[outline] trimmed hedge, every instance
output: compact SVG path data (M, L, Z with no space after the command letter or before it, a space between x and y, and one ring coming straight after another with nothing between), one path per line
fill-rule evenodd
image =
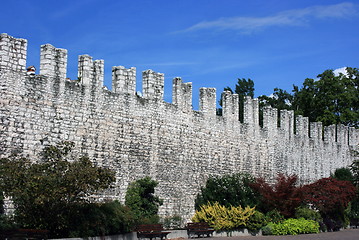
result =
M293 235L302 234L315 233L319 233L319 223L315 221L311 220L306 220L303 218L298 219L294 219L290 218L290 219L285 220L281 223L270 223L262 229L264 235Z

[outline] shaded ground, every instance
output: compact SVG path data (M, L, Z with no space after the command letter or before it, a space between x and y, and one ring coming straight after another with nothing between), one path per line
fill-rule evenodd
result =
M229 237L219 237L211 238L209 239L218 240L222 240L220 239L227 240L359 240L359 229L348 229L337 232L322 233L316 234L305 234L293 236L251 236ZM206 238L204 239L208 239L210 238Z

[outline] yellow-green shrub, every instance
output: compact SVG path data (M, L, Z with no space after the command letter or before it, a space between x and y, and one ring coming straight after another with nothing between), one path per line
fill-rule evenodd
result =
M280 223L270 223L262 229L264 235L295 235L299 234L318 233L319 231L319 223L313 220L306 220L303 218L299 218L301 219L288 219Z
M206 222L217 231L226 230L231 230L242 227L245 227L249 219L255 212L255 208L250 208L249 206L242 208L241 206L237 207L231 206L228 208L219 204L217 201L213 204L209 203L201 206L199 211L197 211L192 219L193 222Z

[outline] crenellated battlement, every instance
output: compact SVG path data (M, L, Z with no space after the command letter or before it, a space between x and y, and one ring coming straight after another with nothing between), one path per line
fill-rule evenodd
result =
M185 112L188 112L192 110L192 82L184 83L180 77L177 77L173 79L172 102L174 104L181 110Z
M164 92L164 74L162 73L158 73L151 70L147 70L142 72L142 80L143 94L144 98L150 99L163 100Z
M263 112L263 129L273 134L279 131L286 132L285 137L290 139L294 136L319 140L326 142L337 142L341 144L347 144L354 145L358 143L357 130L346 127L341 125L337 126L330 126L323 128L321 123L309 123L308 118L301 116L294 117L293 111L281 110L279 117L277 109L266 107ZM4 33L0 35L0 69L3 70L17 72L24 72L26 67L27 47L27 40L13 37ZM50 79L58 79L65 82L67 71L67 50L55 47L50 44L41 45L40 52L40 70L39 74ZM81 85L89 87L98 92L103 89L104 79L104 60L94 60L90 55L80 55L78 58L78 80ZM112 69L112 93L136 95L136 67L127 68L120 66L114 66ZM163 101L164 91L164 74L150 70L142 71L143 98ZM192 83L184 83L180 77L173 78L172 102L179 110L188 113L192 112ZM199 92L199 110L208 121L215 121L216 117L216 89L202 87ZM223 119L226 124L234 123L239 121L239 114L238 95L225 90L222 94L223 108ZM243 124L248 127L247 130L254 134L259 127L259 108L258 99L254 99L246 96L243 115Z
M179 214L188 220L194 212L193 203L196 195L208 176L227 174L235 172L249 172L256 176L274 178L277 172L293 173L298 174L302 182L308 182L328 175L337 168L348 166L353 160L352 150L358 149L359 130L341 125L323 127L321 122L310 123L307 117L295 116L293 111L281 110L269 107L263 108L263 126L259 124L259 101L246 96L243 108L243 116L240 116L238 95L227 91L222 92L223 116L216 116L217 100L216 89L205 87L199 88L199 112L192 109L192 82L184 82L179 76L172 80L172 103L165 103L164 98L164 74L150 70L142 71L142 96L136 93L136 67L112 66L112 90L104 90L104 60L95 60L89 55L78 56L78 80L67 80L67 50L55 47L49 44L42 45L40 49L40 68L39 75L25 75L26 69L27 40L12 37L6 34L0 34L0 157L7 156L17 150L30 157L35 157L38 150L44 147L45 143L63 140L74 141L76 145L76 151L96 160L98 164L115 169L117 173L116 188L111 192L106 193L108 197L123 201L127 186L133 180L144 176L150 175L160 182L158 193L165 201L161 209L163 215Z
M268 106L263 109L263 129L267 130L271 136L272 135L275 134L278 129L278 110L269 106Z
M296 132L295 130L296 135L304 138L308 138L309 136L309 121L308 117L304 117L300 115L298 116L297 116L295 120L296 120Z
M80 55L78 58L78 79L84 86L88 86L96 89L100 89L103 87L104 79L104 60L93 60L91 56L87 55Z
M331 126L323 128L321 123L309 123L308 118L300 116L295 117L292 111L281 110L279 117L277 109L266 107L263 112L263 129L273 134L280 130L285 133L286 138L291 139L294 135L300 137L321 140L328 142L335 142L353 145L358 144L356 129L350 129L344 126ZM13 37L4 33L0 35L0 69L9 71L20 72L24 72L26 68L27 46L27 40ZM65 82L67 71L67 50L55 47L50 44L41 45L40 52L40 70L39 74L50 79L58 79ZM80 55L78 58L78 80L81 85L89 87L99 92L103 88L104 80L104 60L94 60L90 55ZM136 92L136 67L127 68L120 66L114 66L112 69L112 92L120 94L129 94L135 96ZM143 98L163 101L164 91L164 74L156 72L152 70L147 70L142 72ZM173 78L172 99L172 103L181 111L189 113L193 111L192 106L192 83L184 83L180 77ZM216 89L202 87L199 92L199 109L205 118L215 120L216 118ZM225 90L222 94L223 108L223 120L228 124L239 121L239 114L238 95ZM258 99L253 99L246 96L244 108L243 123L252 134L256 132L254 129L259 128L259 108Z
M224 91L222 94L222 101L223 113L223 117L225 121L233 124L233 122L238 121L239 121L239 99L238 94L233 94L229 91Z
M63 49L56 48L50 44L46 44L41 46L40 55L40 74L49 78L58 78L62 80L63 82L66 78L67 68L67 50Z
M278 118L278 110L268 107L264 109L263 118L263 128L274 134L279 129L287 132L286 136L289 138L293 137L295 128L295 135L306 138L322 139L322 123L309 123L308 118L300 116L296 116L294 125L294 113L289 111L283 110L279 116L280 127L277 126ZM26 66L27 44L27 40L19 38L15 38L5 34L0 34L0 68L4 70L19 71L24 73ZM65 82L67 70L67 50L55 47L50 44L41 45L40 54L40 75L50 78L57 78ZM103 88L104 80L104 60L94 60L90 55L80 55L78 58L78 81L83 85L99 91ZM128 69L122 66L114 66L112 69L112 92L117 93L135 95L136 89L136 68L132 67ZM147 99L163 100L164 90L164 74L156 72L152 70L147 70L142 72L143 97ZM192 112L192 83L184 83L180 77L173 78L172 102L179 109L184 112ZM216 89L212 88L201 88L199 94L199 101L200 111L206 119L216 119ZM227 124L239 121L239 114L238 95L225 90L222 94L223 108L223 119ZM258 99L253 99L246 96L244 110L243 123L251 129L253 135L254 129L259 127L259 108ZM343 144L347 142L353 144L357 141L351 139L356 135L352 129L349 134L349 129L343 126L338 126L337 129L334 127L328 127L324 129L324 141L330 142L337 141ZM352 137L349 142L349 135Z
M318 141L318 142L323 140L323 126L321 122L314 122L310 123L310 138L314 140L314 141Z
M26 68L27 48L27 41L26 39L16 38L12 37L5 33L0 34L0 68L1 70L26 72Z
M200 87L199 105L199 109L203 114L205 118L211 119L215 119L216 115L216 89L214 88L208 88L202 87L201 89Z
M130 94L134 95L136 91L136 68L134 67L129 68L131 69L126 69L125 67L121 66L115 66L113 67L112 68L112 91L116 93L121 93Z

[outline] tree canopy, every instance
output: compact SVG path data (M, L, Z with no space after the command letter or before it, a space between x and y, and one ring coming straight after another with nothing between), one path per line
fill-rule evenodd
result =
M79 204L88 202L88 196L102 190L108 188L115 179L114 171L96 166L87 157L73 158L69 155L74 145L72 142L62 142L58 144L46 147L42 152L40 159L30 160L20 156L14 156L0 159L0 190L7 196L11 197L14 203L15 208L14 217L16 222L25 228L45 229L50 230L51 233L60 235L64 233L69 226L69 216L76 213Z
M292 94L280 88L275 88L273 93L269 96L263 95L259 96L260 106L262 108L267 105L269 105L280 110L285 109L294 111L296 115L302 115L309 118L310 122L322 122L324 126L335 124L342 124L359 128L359 93L358 89L359 83L359 69L356 68L346 67L346 74L341 73L335 74L333 70L327 70L318 75L316 79L308 78L304 80L302 86L293 85ZM254 96L254 82L250 79L238 79L235 89L235 93L239 94L240 118L243 116L243 106L244 96ZM233 91L229 86L223 89Z
M243 121L243 115L244 101L246 96L254 97L254 92L255 90L254 85L254 81L249 78L247 79L243 78L239 78L237 79L237 83L235 86L235 91L234 91L228 86L224 88L224 91L229 91L232 93L238 94L240 116L240 121ZM218 115L222 115L222 109L221 108L216 110ZM222 95L219 101L220 106L222 106Z
M154 195L155 189L159 182L153 180L148 176L141 179L139 179L131 183L130 184L127 190L125 198L125 205L129 207L134 215L135 221L137 221L137 224L144 223L155 223L159 220L157 215L159 207L163 202L158 196Z
M339 124L343 124L349 126L359 127L359 93L358 89L359 83L359 73L358 69L346 67L346 74L340 73L339 75L335 75L333 70L327 70L317 76L318 79L306 79L304 82L302 87L294 86L293 93L292 109L298 114L309 117L309 121L318 121L323 122L324 125Z
M339 180L344 181L348 181L354 184L354 177L350 169L348 168L339 168L335 170L333 174L331 174L331 177L336 179Z
M334 178L328 177L330 178L322 178L311 184L305 185L303 188L304 198L307 203L311 204L325 216L336 217L338 212L344 212L344 210L348 205L351 200L353 200L356 195L356 189L352 183L348 181L344 181L338 180Z
M251 187L257 191L261 196L261 200L259 208L264 212L268 212L274 210L278 210L283 216L288 217L294 217L296 208L301 204L302 198L302 194L301 187L298 186L298 178L296 175L292 175L288 176L283 174L278 174L275 184L273 185L267 182L266 182L264 178L257 178L255 183L251 184Z
M250 186L255 180L251 175L243 173L236 174L214 177L210 177L207 181L204 187L201 188L201 192L197 196L195 203L195 207L198 211L201 206L209 203L213 203L217 202L222 205L227 207L232 206L243 206L241 207L249 206L253 207L258 204L258 200L256 194Z

